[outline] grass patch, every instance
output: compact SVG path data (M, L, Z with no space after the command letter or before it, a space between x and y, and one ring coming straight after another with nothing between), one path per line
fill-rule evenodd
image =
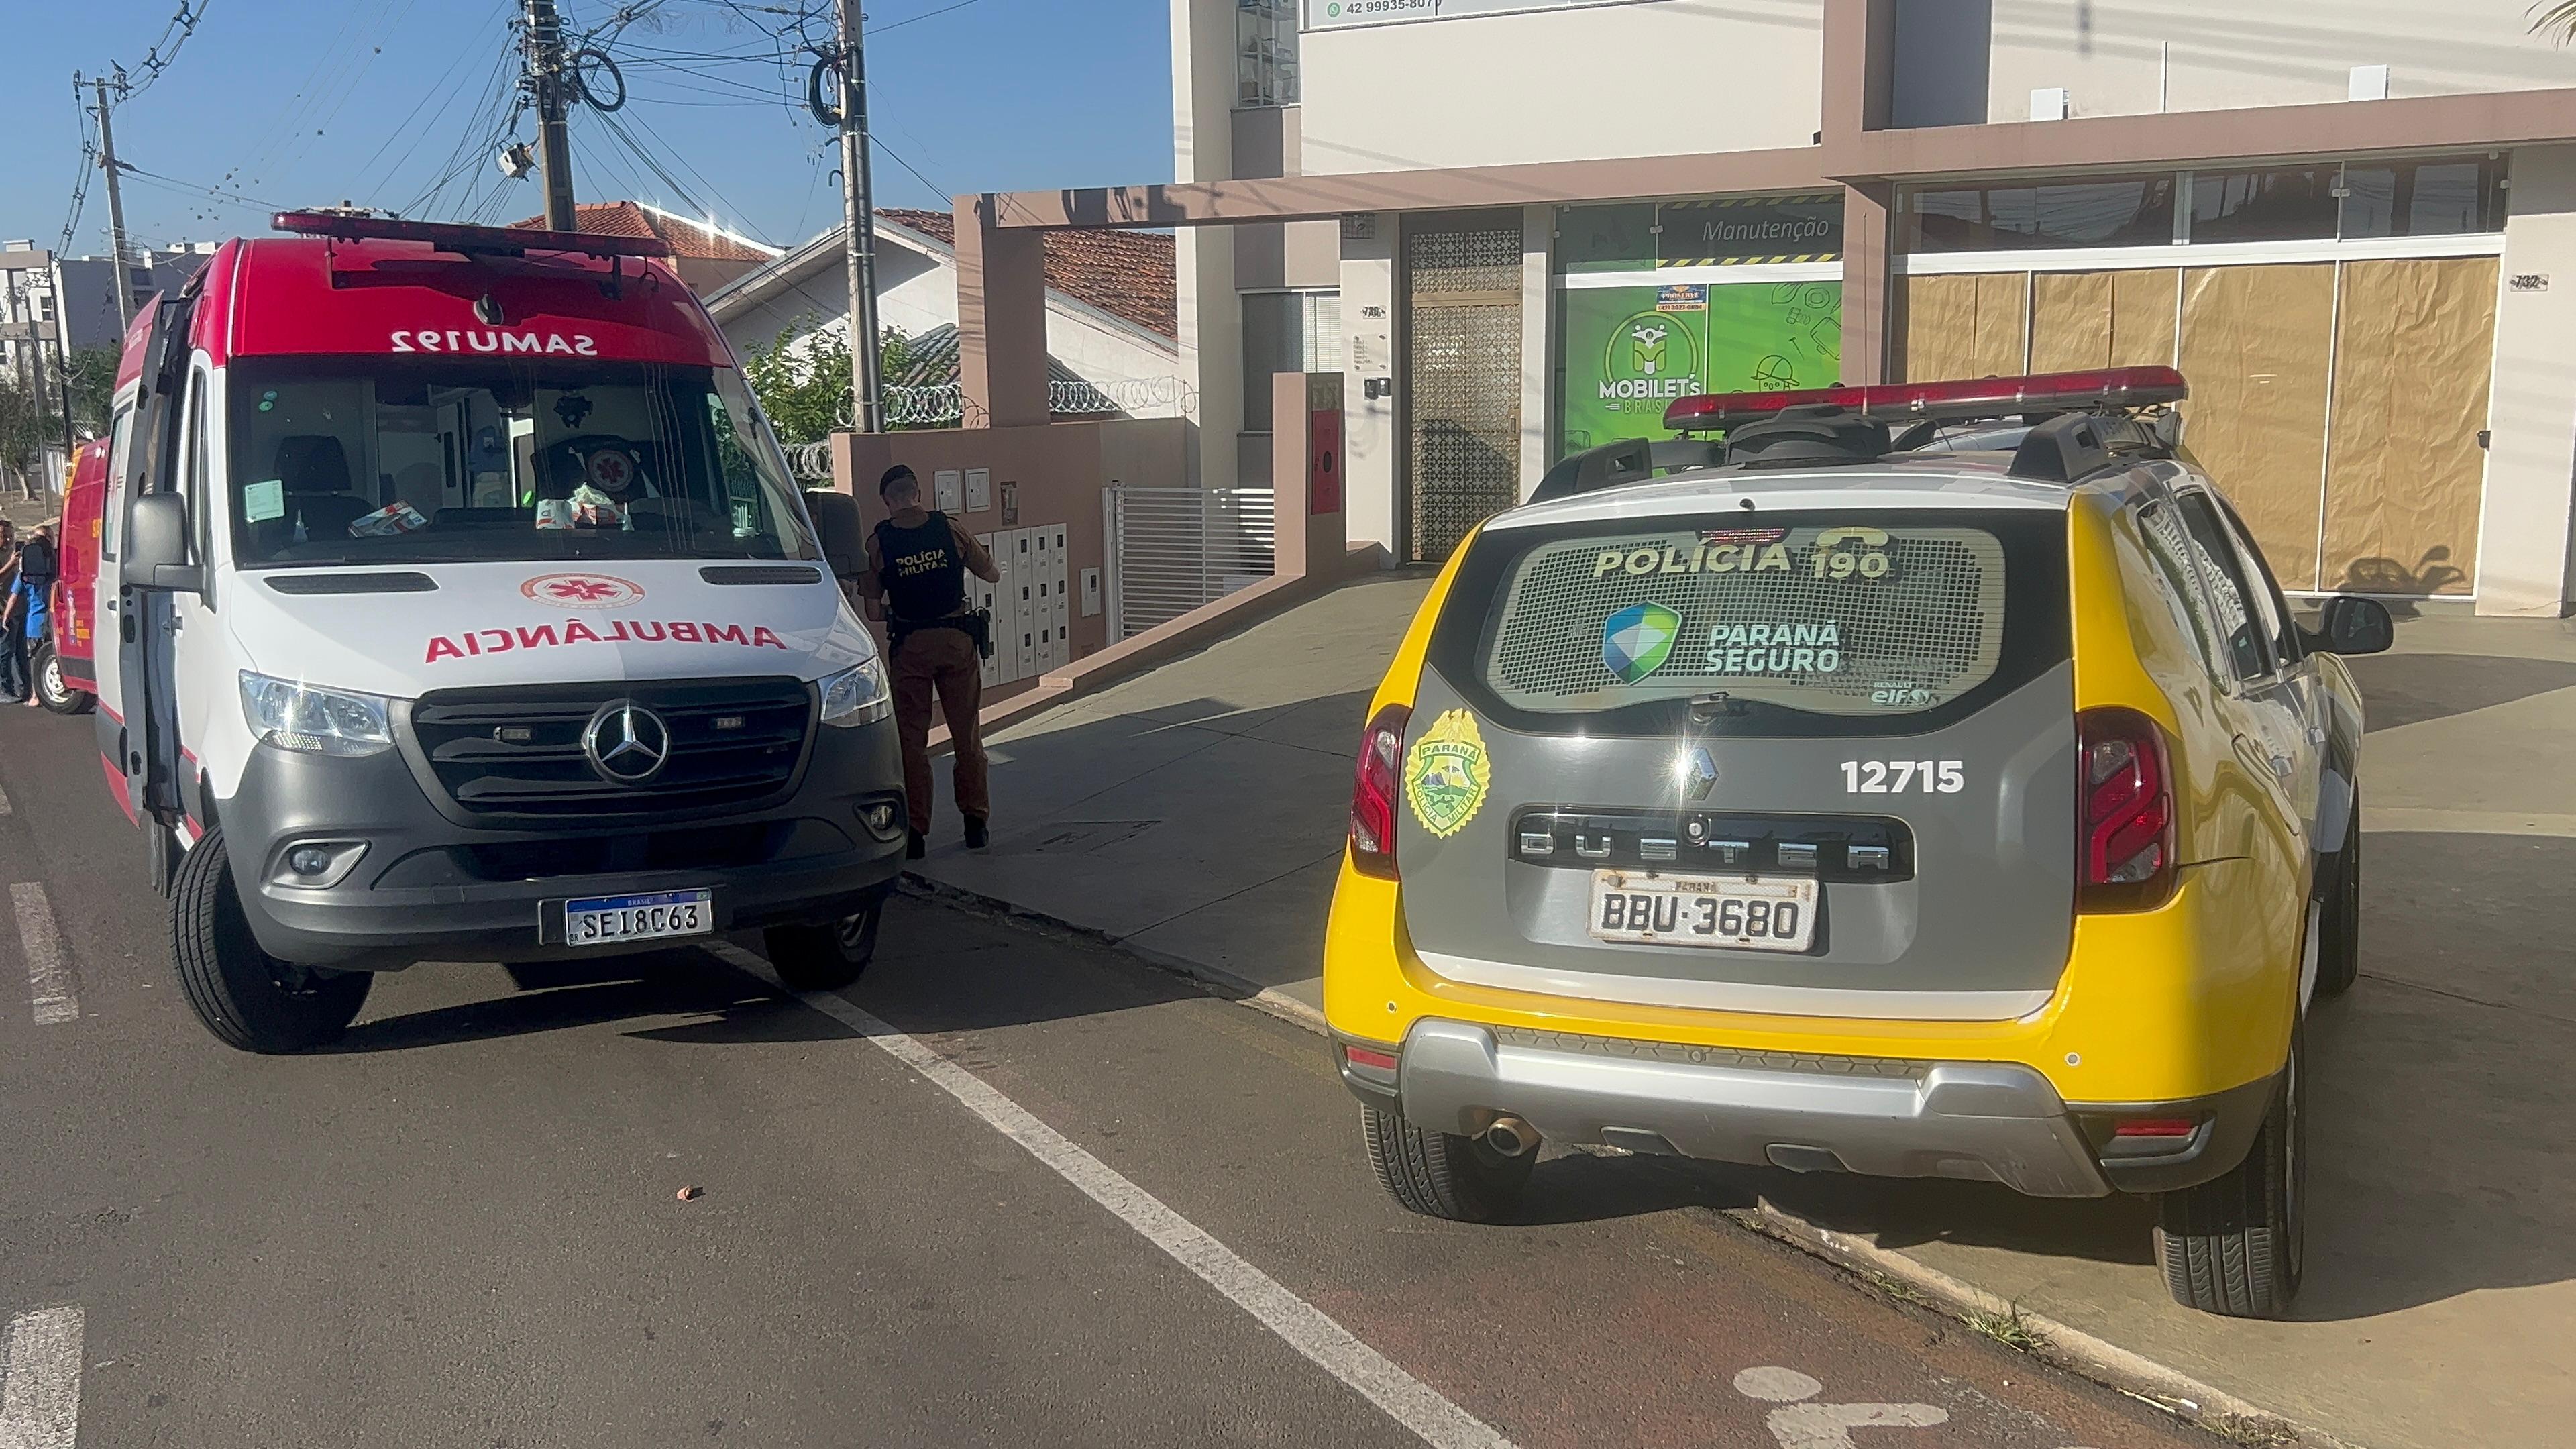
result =
M1922 1308L1938 1308L1936 1302L1909 1283L1885 1273L1871 1271L1863 1275L1871 1286L1886 1297Z
M1971 1308L1962 1315L1962 1322L1971 1330L2007 1347L2026 1352L2035 1351L2047 1345L2045 1335L2028 1321L2016 1301L1993 1308Z
M2295 1444L2299 1438L2296 1431L2276 1421L2248 1416L2218 1415L2201 1419L2202 1426L2231 1443L2254 1449L2276 1449Z

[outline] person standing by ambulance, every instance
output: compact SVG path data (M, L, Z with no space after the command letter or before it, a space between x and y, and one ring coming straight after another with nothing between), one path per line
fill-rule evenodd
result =
M951 733L954 793L970 850L986 846L990 813L987 758L980 732L980 667L990 620L970 608L964 580L967 571L988 582L999 581L999 566L983 546L943 513L922 508L921 482L909 467L898 464L882 475L879 495L891 513L869 536L863 594L887 626L894 706L903 759L910 824L908 859L924 858L933 810L933 779L927 747L934 695Z

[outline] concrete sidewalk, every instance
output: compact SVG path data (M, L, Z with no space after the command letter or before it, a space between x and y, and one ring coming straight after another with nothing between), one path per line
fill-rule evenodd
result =
M2278 1412L2373 1449L2576 1443L2576 1137L2576 893L2576 627L2443 616L2401 621L2395 652L2354 662L2372 707L2365 776L2368 859L2362 982L2312 1023L2312 1236L2297 1321L2257 1323L2211 1318L2172 1306L2151 1256L2152 1204L2134 1199L2044 1203L1976 1184L1831 1178L1709 1166L1810 1222L1853 1234ZM922 874L1311 1005L1361 712L1429 578L1395 574L1353 585L1066 710L1032 720L995 742L995 792L1003 829L988 855L937 849Z

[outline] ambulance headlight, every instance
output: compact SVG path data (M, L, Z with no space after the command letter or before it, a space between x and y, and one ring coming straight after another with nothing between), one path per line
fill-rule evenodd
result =
M825 679L821 684L821 716L824 723L847 727L865 725L888 717L891 712L891 699L881 662L873 658L856 667Z
M245 718L257 741L290 751L344 757L372 756L392 747L387 700L377 696L314 686L243 671L239 679Z

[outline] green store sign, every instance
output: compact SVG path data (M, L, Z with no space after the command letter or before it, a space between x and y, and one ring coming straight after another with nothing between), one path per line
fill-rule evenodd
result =
M1563 292L1563 406L1557 456L1624 439L1674 437L1661 425L1664 408L1678 398L1704 393L1823 387L1839 381L1841 284L1833 281L1571 288Z

